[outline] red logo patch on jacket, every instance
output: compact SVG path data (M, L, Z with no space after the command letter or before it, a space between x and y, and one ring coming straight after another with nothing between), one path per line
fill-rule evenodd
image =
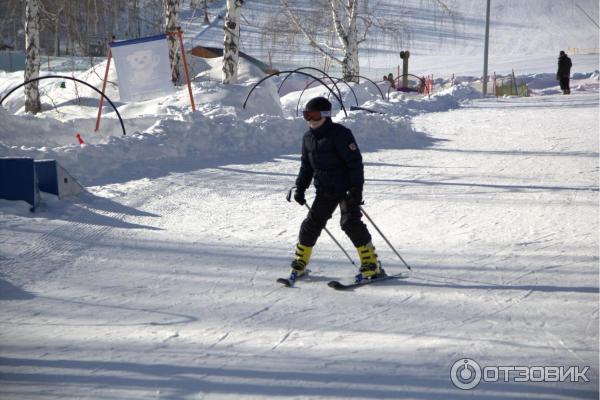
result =
M349 144L349 146L350 150L355 151L357 150L357 145L354 143L353 143Z

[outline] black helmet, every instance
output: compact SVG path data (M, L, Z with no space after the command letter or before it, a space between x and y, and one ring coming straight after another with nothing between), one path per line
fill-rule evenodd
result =
M323 97L315 97L307 102L305 106L305 111L331 111L332 107L331 103L325 98Z

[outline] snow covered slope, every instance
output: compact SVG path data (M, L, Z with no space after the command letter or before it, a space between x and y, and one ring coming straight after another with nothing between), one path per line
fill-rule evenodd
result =
M477 76L482 75L486 0L449 0L443 2L451 13L446 12L439 2L416 0L390 1L385 0L368 4L378 10L379 16L389 18L402 25L401 32L393 38L385 39L380 30L374 25L370 38L361 45L361 74L378 78L390 72L396 73L396 68L400 63L399 50L411 50L410 67L412 72L421 75L431 74L447 76L468 74ZM588 16L598 23L599 5L596 0L505 0L491 2L490 21L490 52L489 71L505 74L513 69L518 73L549 72L555 71L557 57L560 50L576 49L582 53L575 55L574 65L577 72L589 72L598 68L599 37L597 28ZM277 39L277 45L259 28L273 25L284 13L279 0L247 1L243 6L242 45L241 50L265 62L271 57L275 67L283 69L291 65L323 66L322 56L313 51L302 36L287 45L282 34ZM189 45L223 46L222 20L224 1L214 3L211 10L212 24L208 27L199 23L199 18L192 19L184 28ZM310 2L297 0L288 2L300 13L312 7ZM595 55L582 55L595 49Z
M139 103L119 103L116 87L108 85L129 133L123 137L114 112L106 106L100 132L93 133L98 98L92 91L48 79L42 84L44 112L36 116L24 115L22 94L14 93L0 109L0 155L58 159L88 189L88 193L64 201L47 194L34 214L25 203L0 200L0 398L15 399L463 399L598 399L599 210L599 75L597 57L575 58L571 97L561 95L554 74L556 52L542 39L531 39L549 55L523 57L519 75L533 90L531 98L483 97L476 89L480 57L431 58L431 64L441 71L431 98L391 91L366 83L340 87L348 116L334 100L334 119L353 129L365 158L365 209L414 269L409 279L374 284L349 292L336 292L326 286L330 279L350 279L356 272L337 246L324 234L314 249L311 278L291 289L278 286L275 279L286 275L305 209L284 199L298 172L300 137L307 124L295 113L310 97L329 93L321 86L298 92L307 81L287 81L279 98L276 78L254 90L245 110L241 107L252 85L264 75L244 62L239 85L220 84L218 60L192 60L193 89L198 111L192 114L185 87L173 95ZM487 367L548 366L580 368L590 382L517 382L512 374L506 382L481 382L474 390L460 390L451 383L451 367L467 357ZM585 30L573 5L594 8L587 1L565 2L565 13L540 1L494 3L494 13L509 18L543 8L543 21L577 21L574 37ZM379 256L388 272L406 271L380 237L371 229ZM538 32L508 21L493 44L497 46ZM327 226L356 260L355 250L339 228L337 212ZM0 95L19 83L23 75L0 73ZM98 85L104 65L72 74ZM475 71L451 86L447 77L457 71ZM477 16L482 2L456 1ZM348 110L355 104L378 113ZM74 138L78 131L87 143L81 147ZM266 2L245 2L251 10ZM474 50L463 41L464 55ZM525 54L525 42L515 42Z
M350 277L355 272L329 238L323 236L314 251L313 278L294 289L278 287L273 280L285 274L304 210L283 200L299 166L297 153L261 157L253 160L218 161L203 167L183 158L170 174L137 179L89 188L91 194L61 204L50 200L42 211L30 216L26 208L2 203L0 239L2 255L0 394L11 399L87 397L92 398L229 399L316 398L486 398L598 398L598 93L479 101L455 111L423 114L414 120L415 133L424 140L402 150L392 144L366 153L366 209L415 269L411 279L370 286L351 293L334 292L325 285L328 279ZM588 383L483 383L472 391L461 391L450 384L451 363L468 356L485 365L539 365L590 366ZM380 256L390 272L404 268L379 238L375 240ZM329 227L348 250L352 246L343 236L334 218Z

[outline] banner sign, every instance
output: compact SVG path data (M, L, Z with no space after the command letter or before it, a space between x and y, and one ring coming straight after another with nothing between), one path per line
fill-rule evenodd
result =
M165 34L138 39L111 43L111 52L114 59L118 78L120 99L125 102L145 100L174 93L175 88L171 80L171 73L166 36Z

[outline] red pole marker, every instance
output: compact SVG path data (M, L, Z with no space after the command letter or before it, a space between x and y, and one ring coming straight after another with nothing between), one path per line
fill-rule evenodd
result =
M99 107L96 122L95 129L96 133L99 129L100 123L100 119L102 112L103 105L104 99L104 94L106 89L106 85L112 57L112 52L110 48L110 43L109 45L108 58L106 66L105 71L104 77L102 85L102 97L101 95L100 100ZM114 35L113 37L113 42L114 40Z
M78 133L75 135L80 145L84 145L85 143L80 134L81 133Z

